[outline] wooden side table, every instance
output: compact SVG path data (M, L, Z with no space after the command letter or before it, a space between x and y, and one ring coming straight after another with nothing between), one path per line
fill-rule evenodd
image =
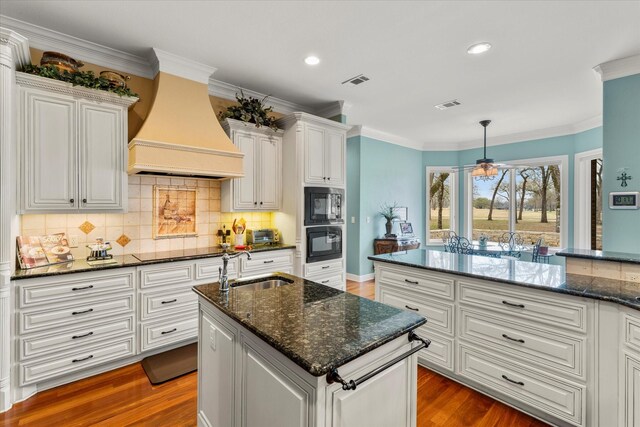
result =
M374 255L389 253L414 249L418 249L421 243L419 239L415 238L400 237L392 238L388 238L385 237L381 238L374 239Z

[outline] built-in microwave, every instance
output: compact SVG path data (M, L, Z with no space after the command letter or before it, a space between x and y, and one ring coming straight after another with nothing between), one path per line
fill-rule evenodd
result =
M342 229L338 226L321 226L319 227L311 227L307 228L307 256L306 261L309 263L334 259L340 259L342 256Z
M305 187L305 207L304 212L305 216L304 225L344 224L343 210L344 200L344 190L335 188L321 187Z

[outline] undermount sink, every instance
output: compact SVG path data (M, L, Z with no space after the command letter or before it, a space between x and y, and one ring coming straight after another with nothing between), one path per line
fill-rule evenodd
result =
M261 290L275 288L293 283L293 280L284 279L280 277L264 277L260 278L238 281L235 282L230 285L231 288L239 288L253 290Z

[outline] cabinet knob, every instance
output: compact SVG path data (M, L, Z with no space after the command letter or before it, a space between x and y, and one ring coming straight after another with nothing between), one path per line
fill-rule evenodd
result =
M326 177L328 178L326 179L330 181L331 178L330 177Z
M326 177L322 177L324 178L322 179L326 181L327 178Z
M254 205L257 205L257 202L254 202Z
M73 204L74 203L74 199L72 198L68 201Z
M83 203L87 203L87 199L85 198L83 198L82 201Z
M260 205L263 205L263 202L260 202Z

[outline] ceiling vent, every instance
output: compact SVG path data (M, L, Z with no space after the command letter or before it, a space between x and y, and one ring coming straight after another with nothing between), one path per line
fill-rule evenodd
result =
M452 100L436 105L435 104L435 108L440 109L438 110L443 110L457 106L462 104L457 100Z
M341 83L343 84L350 83L354 85L358 85L367 81L370 80L370 79L362 74L356 76L346 80Z

